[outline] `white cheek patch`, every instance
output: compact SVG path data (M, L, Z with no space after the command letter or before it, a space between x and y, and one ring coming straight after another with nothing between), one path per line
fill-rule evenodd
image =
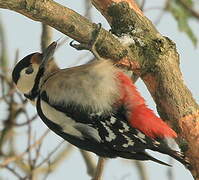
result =
M39 66L37 65L33 65L34 72L31 74L26 74L25 72L27 68L22 70L20 74L20 77L17 83L17 89L24 94L28 94L32 89L34 87L35 81L36 76L38 71Z
M34 79L33 77L29 78L31 77L28 78L28 77L24 75L21 77L20 78L17 83L17 86L18 90L24 94L28 94L32 89L34 85Z

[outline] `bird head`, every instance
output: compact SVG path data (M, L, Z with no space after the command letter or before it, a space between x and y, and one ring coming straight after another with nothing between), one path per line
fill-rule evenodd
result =
M30 54L25 57L16 64L12 73L12 79L16 86L18 90L24 94L25 96L31 100L33 100L38 94L39 83L47 67L52 60L57 44L57 42L53 42L42 52L44 53L38 53L38 52Z

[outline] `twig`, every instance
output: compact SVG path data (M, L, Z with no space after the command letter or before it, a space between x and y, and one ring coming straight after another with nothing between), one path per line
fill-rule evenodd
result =
M167 170L167 174L168 180L175 180L173 168L168 167ZM174 162L172 158L169 159L169 164L173 166Z
M12 130L13 126L13 122L16 120L17 114L16 104L14 100L13 94L12 94L9 99L8 110L9 108L9 113L6 120L4 122L4 127L1 134L0 139L0 151L2 151L2 147L5 142L5 140L7 136Z
M35 115L31 118L25 122L21 123L14 123L14 125L19 127L27 125L28 123L32 123L35 119L36 121L36 118L39 116L37 114Z
M16 155L12 157L10 157L6 159L0 164L0 168L4 167L10 163L17 160L22 158L29 150L34 148L36 146L42 143L43 140L47 135L50 131L49 129L47 130L46 130L42 136L33 144L29 147L28 146L27 150L22 153L18 155Z
M48 177L51 172L51 163L49 159L48 163L48 167L46 172L43 178L43 180L47 180Z
M48 155L45 159L38 164L36 168L38 168L44 164L45 163L49 161L50 161L51 156L58 150L65 141L64 139L63 141L58 144Z
M94 178L92 179L95 180L102 180L102 177L105 164L106 159L102 157L99 157L97 166Z
M21 175L12 168L8 166L5 166L5 168L14 174L18 179L23 180L25 179L21 177Z
M192 8L193 7L188 6L188 4L183 0L179 0L179 2L185 9L189 11L192 15L193 16L197 19L199 20L199 13Z
M140 3L140 8L143 12L144 9L144 6L146 2L146 0L142 0L141 5Z
M82 150L80 150L81 153L84 159L85 163L87 167L87 171L88 175L91 175L89 176L93 177L95 172L96 166L95 161L94 163L92 156L91 158L91 154L89 154L89 152Z
M149 178L146 167L144 163L140 161L134 161L135 164L139 172L140 178L142 180L148 180Z
M27 118L28 124L27 123L28 128L27 133L27 147L30 147L31 146L31 142L32 130L31 123L29 117L27 113L27 111L23 112L25 113ZM30 171L30 174L32 174L33 167L32 160L31 151L32 150L28 149L28 161L31 173Z
M73 146L71 144L67 144L67 146L53 159L55 160L51 160L50 165L51 172L53 170L54 172L56 168L59 167L60 163L67 157L70 155ZM49 167L46 169L44 166L43 169L40 165L40 168L36 171L43 172L49 171Z
M0 64L2 72L5 74L7 73L7 70L6 70L8 66L8 61L7 50L5 38L4 27L2 23L2 20L0 15L0 41L1 47L0 51L1 53L0 60Z
M85 6L84 10L85 8L85 15L84 16L88 18L90 21L92 19L91 8L92 10L91 2L87 0L85 0L84 4Z
M165 14L166 13L164 9L162 10L161 11L159 15L158 14L156 21L155 19L154 23L156 26L158 25Z
M52 28L49 26L43 23L42 24L42 28L41 41L41 45L42 53L46 48L51 42L52 38Z

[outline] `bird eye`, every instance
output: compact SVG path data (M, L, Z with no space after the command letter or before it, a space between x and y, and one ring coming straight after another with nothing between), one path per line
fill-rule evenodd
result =
M34 70L33 70L32 66L29 66L25 71L26 74L32 74Z

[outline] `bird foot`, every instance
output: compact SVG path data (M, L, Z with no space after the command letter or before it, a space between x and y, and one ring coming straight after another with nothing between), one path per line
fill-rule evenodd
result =
M100 59L100 57L95 48L95 45L97 41L100 31L102 26L101 23L99 23L96 28L92 33L92 37L89 43L88 44L80 43L78 44L74 43L74 40L70 42L70 46L76 49L77 50L89 50L93 53L96 58Z

